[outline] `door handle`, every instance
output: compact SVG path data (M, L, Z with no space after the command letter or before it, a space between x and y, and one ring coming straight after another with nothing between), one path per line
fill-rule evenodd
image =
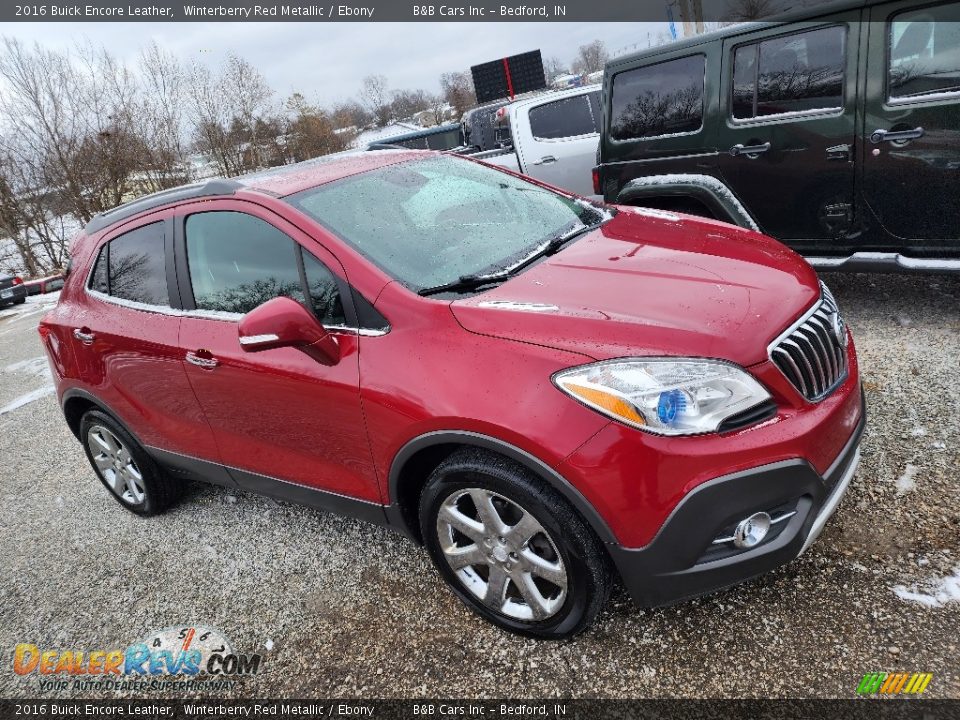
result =
M904 142L922 137L926 133L921 126L911 130L891 131L880 129L875 130L870 136L871 143L877 144L884 142Z
M532 163L532 165L536 166L550 164L558 162L557 157L550 155L548 155L543 157L538 161Z
M186 361L196 366L206 369L212 369L218 366L219 362L216 358L210 357L201 357L193 352L187 352L185 357Z
M750 145L746 146L739 143L731 147L729 151L729 154L734 157L742 155L746 155L751 157L755 157L768 151L771 147L770 142L765 142L758 145Z
M73 334L74 337L85 345L89 345L93 343L95 339L95 334L90 331L88 327L74 329Z

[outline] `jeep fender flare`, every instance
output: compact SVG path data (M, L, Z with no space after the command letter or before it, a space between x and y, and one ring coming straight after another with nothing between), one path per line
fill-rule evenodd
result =
M666 174L637 178L628 182L621 190L616 199L616 204L635 205L642 205L644 200L655 198L674 197L688 197L702 202L714 215L717 219L751 230L759 232L759 227L752 216L729 188L720 180L710 175L698 174Z

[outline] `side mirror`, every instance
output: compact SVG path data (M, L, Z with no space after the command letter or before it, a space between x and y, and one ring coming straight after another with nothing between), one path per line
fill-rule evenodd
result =
M340 361L340 350L335 338L329 334L313 315L299 303L287 297L277 297L257 307L245 315L239 322L239 342L244 351L254 352L283 347L292 347L298 349L319 362L330 366Z

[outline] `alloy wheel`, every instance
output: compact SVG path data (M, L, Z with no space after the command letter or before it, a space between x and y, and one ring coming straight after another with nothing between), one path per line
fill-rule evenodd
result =
M139 505L144 501L146 493L142 475L128 449L114 433L102 425L92 425L87 434L87 445L94 463L102 477L110 488L121 500L130 505Z
M532 514L515 502L499 494L480 488L465 488L452 493L442 502L437 516L436 527L444 559L461 584L487 607L510 618L527 621L543 621L554 615L563 607L567 594L567 571L555 544L544 527Z

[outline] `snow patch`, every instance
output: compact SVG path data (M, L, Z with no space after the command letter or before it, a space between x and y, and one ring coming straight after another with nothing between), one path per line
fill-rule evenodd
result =
M900 584L892 588L893 592L903 600L917 603L930 608L938 608L952 602L960 602L960 566L956 566L953 574L942 578L933 578L924 583L920 587L908 588Z
M4 372L20 373L42 378L51 378L48 362L45 356L36 357L10 364L4 368Z
M920 469L918 466L908 463L905 467L904 471L896 482L898 494L903 494L912 491L915 487L916 483L915 478Z
M22 395L16 398L10 403L0 409L0 415L4 415L25 405L55 392L54 386L46 386Z
M918 425L913 427L911 431L911 435L915 437L922 437L927 435L927 431L925 427Z

